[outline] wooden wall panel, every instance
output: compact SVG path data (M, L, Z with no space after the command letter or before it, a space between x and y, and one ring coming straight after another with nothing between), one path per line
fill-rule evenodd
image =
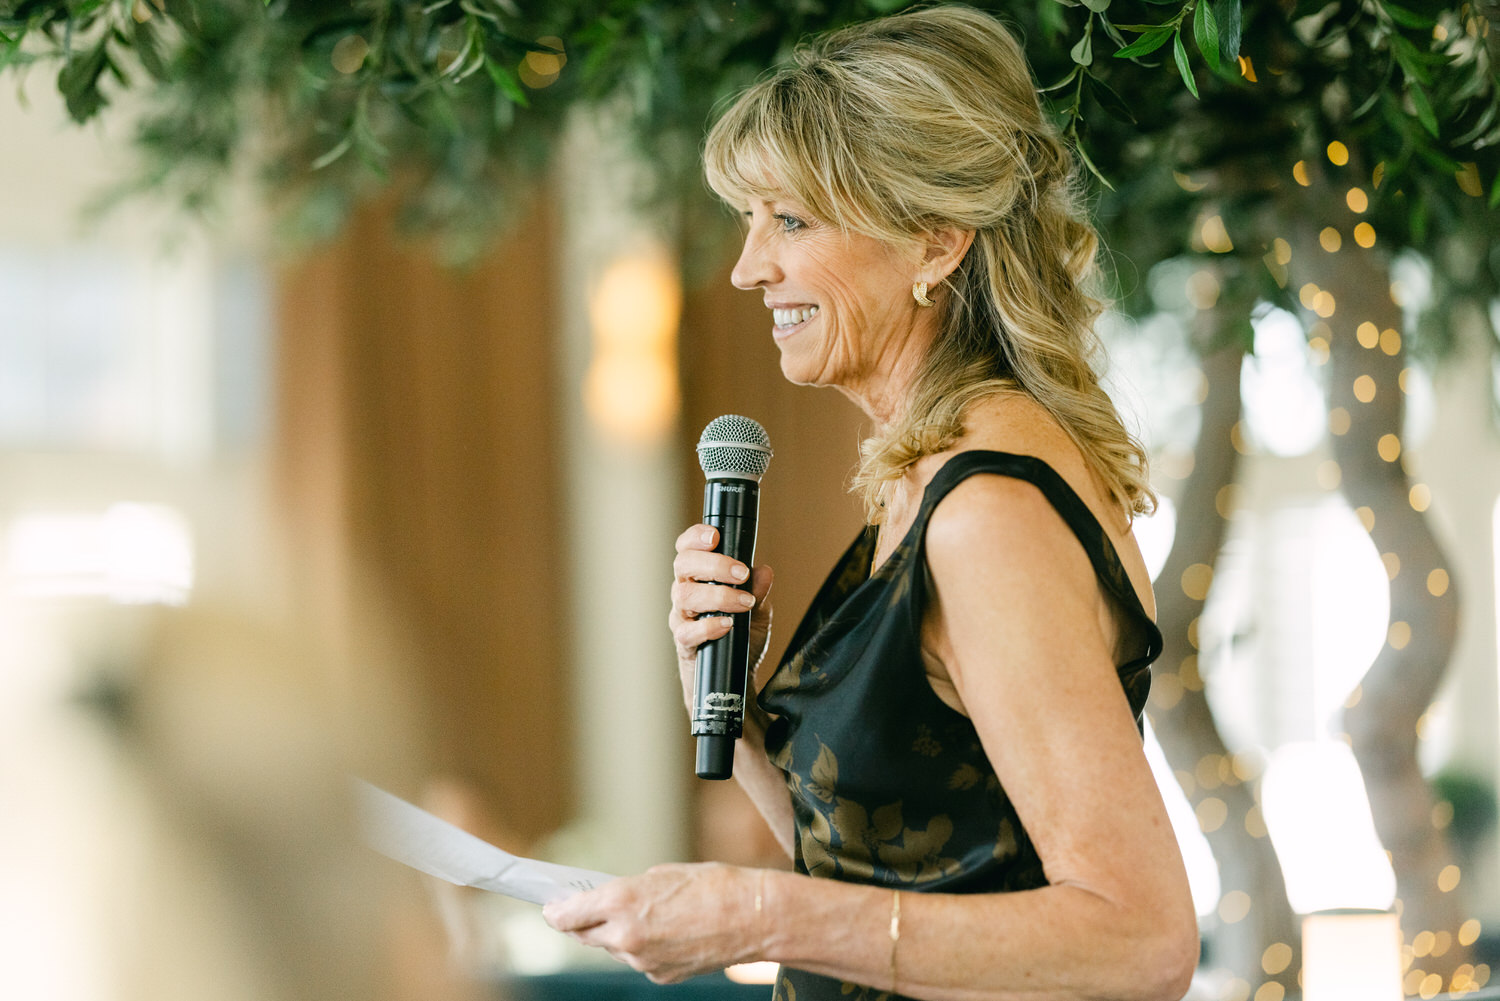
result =
M561 614L560 544L561 472L555 430L554 246L549 212L539 209L491 259L464 273L442 268L425 247L396 243L385 212L363 212L337 242L288 268L280 281L278 463L294 541L318 567L321 586L350 591L368 580L416 659L413 693L431 718L432 770L461 781L516 835L533 838L565 822L571 809Z

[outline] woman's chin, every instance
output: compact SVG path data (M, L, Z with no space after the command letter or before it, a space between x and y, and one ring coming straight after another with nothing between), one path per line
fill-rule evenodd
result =
M780 367L784 377L793 384L803 386L815 386L824 385L820 378L822 373L820 367L809 364L806 359L799 358L796 353L783 350L780 359Z

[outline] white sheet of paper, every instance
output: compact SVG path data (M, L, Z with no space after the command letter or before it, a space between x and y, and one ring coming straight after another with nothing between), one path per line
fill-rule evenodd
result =
M542 905L597 886L614 878L607 874L512 855L471 834L363 780L355 780L362 834L371 848L394 860L457 885L474 887Z

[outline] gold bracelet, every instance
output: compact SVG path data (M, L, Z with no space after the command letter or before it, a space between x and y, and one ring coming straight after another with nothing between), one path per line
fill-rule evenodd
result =
M900 936L900 897L899 890L893 890L889 934L891 943L890 956L890 966L891 994L897 993L898 975L897 947Z

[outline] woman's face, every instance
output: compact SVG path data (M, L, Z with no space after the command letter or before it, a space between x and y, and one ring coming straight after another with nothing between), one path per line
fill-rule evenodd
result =
M730 278L737 288L761 290L772 320L771 333L780 350L782 372L792 383L839 387L875 416L889 416L888 408L900 402L906 380L912 379L935 330L931 309L920 312L910 290L921 263L918 249L905 252L867 236L841 233L836 226L813 218L792 200L778 196L770 200L751 198L744 214L749 224L743 250Z

